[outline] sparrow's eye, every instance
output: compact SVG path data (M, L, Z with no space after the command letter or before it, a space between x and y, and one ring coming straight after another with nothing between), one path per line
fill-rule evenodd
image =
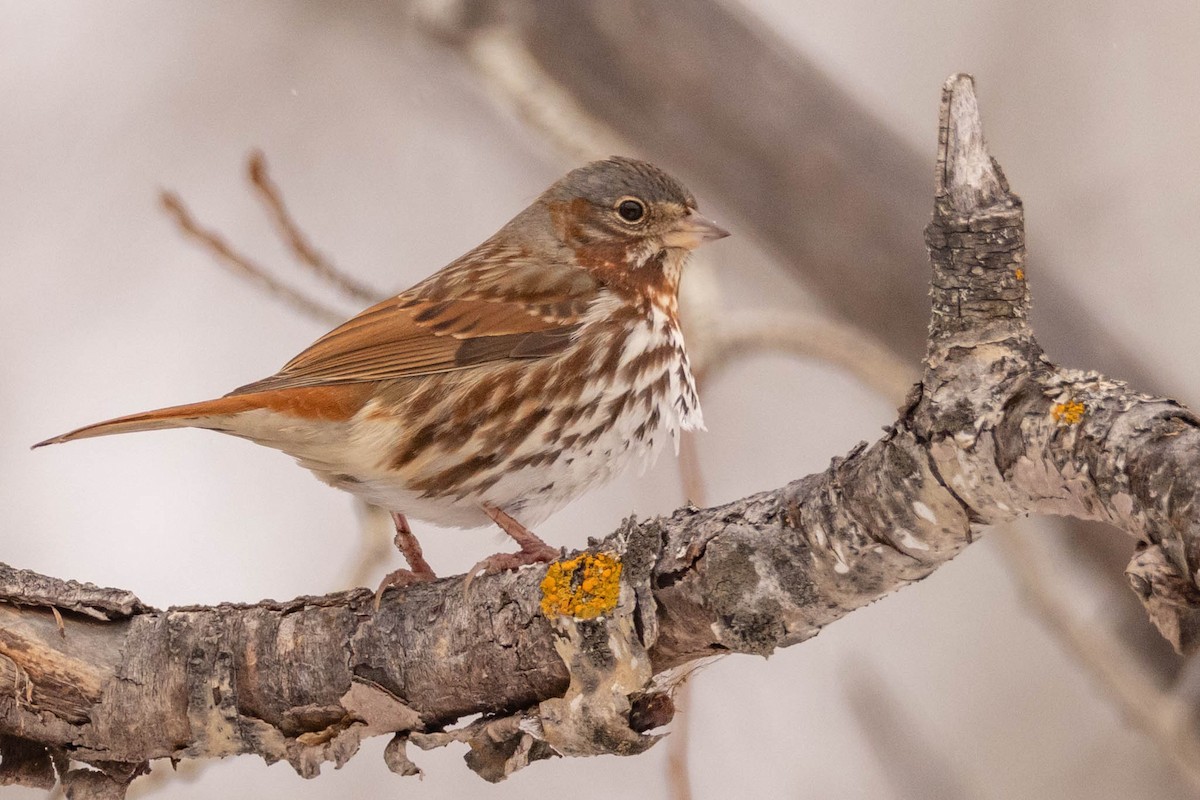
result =
M624 198L618 202L616 208L617 214L625 221L629 223L636 223L643 219L645 215L645 207L642 202L634 198Z

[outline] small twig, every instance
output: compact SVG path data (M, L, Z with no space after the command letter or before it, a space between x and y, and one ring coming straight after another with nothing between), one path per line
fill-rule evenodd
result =
M974 785L957 768L956 759L922 735L921 719L907 712L896 692L888 688L888 681L862 657L849 658L840 672L844 699L861 732L891 784L888 796L902 800L906 798L954 798L958 800L988 797L981 787Z
M327 324L341 323L345 315L272 277L258 264L236 251L217 233L203 228L175 192L163 191L160 196L161 203L183 233L194 240L237 275L299 313ZM312 268L319 276L348 295L364 302L374 302L380 297L375 291L344 275L311 246L295 224L287 210L278 187L271 181L263 154L256 150L251 154L248 165L248 176L281 235L300 262ZM368 584L371 570L392 552L387 534L390 523L385 512L382 527L376 518L381 510L363 503L360 510L363 539L356 565L351 573L349 587ZM131 788L130 796L144 797L154 793L168 783L181 779L185 782L194 782L211 762L185 761L169 770L160 765ZM51 606L61 634L65 637L61 615ZM62 782L54 788L62 796Z
M690 749L691 682L681 682L675 690L673 696L675 708L675 720L672 726L670 735L667 739L666 768L669 797L673 800L690 800L693 796L690 778L689 757Z
M690 779L689 757L690 753L690 703L692 691L690 682L681 681L673 693L676 713L670 736L667 740L666 771L670 797L674 800L690 800L693 796ZM687 329L698 332L709 332L720 327L719 309L720 295L716 273L707 261L698 261L692 264L684 295ZM707 506L707 488L699 456L695 433L688 432L681 435L677 467L685 501L700 506ZM703 394L707 348L701 348L691 364L697 376L697 390Z
M397 554L397 550L392 541L394 528L390 515L386 510L356 498L355 507L361 533L361 539L357 551L357 556L344 585L349 588L367 586L371 585L371 578L378 566L385 563Z
M278 186L271 180L264 154L259 150L254 150L248 158L247 175L279 233L299 262L313 270L316 275L351 299L369 303L379 302L384 295L337 268L326 256L314 248L290 215Z
M673 700L676 712L670 735L666 743L667 752L665 764L670 800L690 800L693 796L690 779L689 757L690 753L690 718L692 689L690 682L681 681L673 693ZM706 489L694 433L683 433L677 465L686 501L700 506L706 505Z
M1039 548L1021 526L1013 525L996 538L1027 600L1084 667L1102 684L1124 714L1148 735L1192 788L1200 792L1200 741L1187 706L1158 686L1156 681L1140 666L1127 650L1098 627L1086 622L1065 602L1040 564L1045 555L1038 553Z
M724 368L734 357L741 358L756 352L783 352L841 367L891 401L900 402L918 377L915 370L856 326L825 317L789 311L766 310L739 313L725 318L707 337L706 357L697 373L697 378L706 378Z
M344 320L345 315L313 299L271 276L260 266L247 257L237 252L216 233L200 226L177 194L164 190L160 195L160 201L163 207L172 217L181 231L200 245L222 263L242 277L282 302L307 316L329 324L337 324Z
M587 112L571 94L545 72L512 29L506 26L495 26L474 33L466 42L464 54L487 82L493 96L506 103L527 126L539 132L557 147L570 161L578 162L607 157L615 153L633 153L627 143L609 127ZM437 34L438 22L426 18L426 30Z

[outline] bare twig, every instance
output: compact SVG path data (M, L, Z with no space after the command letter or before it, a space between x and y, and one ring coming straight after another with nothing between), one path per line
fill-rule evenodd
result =
M678 683L673 693L675 715L667 742L667 754L665 764L669 794L672 800L691 800L693 794L691 786L689 761L690 749L691 697L694 691L690 681L683 680ZM694 433L686 432L682 434L677 464L685 500L696 505L706 505L706 492L702 468L700 464ZM702 392L703 386L697 385L698 390Z
M919 377L917 371L856 326L818 315L787 311L767 310L733 314L718 324L709 338L710 349L696 378L710 377L724 368L733 360L764 352L782 352L840 367L859 379L862 383L893 402L899 403Z
M588 161L620 153L633 153L633 149L611 129L586 112L562 86L549 77L509 27L497 26L482 30L465 40L463 53L492 88L494 97L506 103L523 122L546 137L570 162ZM436 24L429 24L426 30L437 31Z
M962 800L989 797L981 788L971 784L960 772L954 759L947 754L947 748L936 747L921 734L921 719L908 714L897 696L885 688L888 681L863 658L848 659L841 671L843 692L846 703L858 723L863 736L873 750L891 784L889 796L898 800L927 800L931 798Z
M673 693L675 716L668 738L665 769L667 777L669 797L673 800L690 800L693 796L690 775L689 759L690 755L690 723L691 699L693 692L691 681L681 681Z
M328 324L337 324L344 319L345 315L291 287L268 274L263 268L248 257L237 252L216 232L206 229L194 218L179 196L173 192L163 191L160 195L160 201L163 207L171 216L180 230L237 275L304 315Z
M300 263L310 268L318 277L351 299L367 303L375 303L382 299L384 295L336 267L325 255L314 248L290 215L280 191L270 176L264 154L257 149L248 156L247 175L280 235Z
M1087 622L1064 598L1058 584L1043 567L1047 557L1023 525L1013 525L995 537L1025 597L1060 640L1099 683L1127 717L1150 737L1177 771L1196 791L1200 792L1200 740L1192 716L1190 703L1160 688L1153 678L1121 644L1098 626Z
M271 276L259 265L246 256L236 251L216 232L203 228L175 193L163 191L160 197L162 204L184 234L196 241L218 261L272 298L303 315L328 324L335 324L344 319L344 315ZM291 217L278 186L271 180L264 154L256 150L249 156L246 173L281 236L299 262L309 267L322 279L353 299L372 303L381 298L381 294L343 273L312 246ZM390 519L376 507L359 503L362 538L357 561L351 572L348 585L353 587L366 585L374 568L394 553L389 537ZM173 780L195 781L210 761L187 761L168 769L160 765L130 791L130 796L146 797ZM61 791L61 782L55 791Z
M372 577L380 565L395 557L398 552L393 542L394 527L390 514L378 506L356 499L355 507L358 518L361 538L357 552L357 557L344 584L348 587L359 587L369 585Z
M670 797L674 800L691 800L693 794L691 785L689 761L691 740L690 732L691 716L691 700L694 690L691 681L683 680L678 683L673 694L675 716L667 742L667 753L665 765ZM694 434L687 432L682 435L677 465L685 501L700 506L707 505L707 492ZM697 389L702 393L704 387L698 384Z

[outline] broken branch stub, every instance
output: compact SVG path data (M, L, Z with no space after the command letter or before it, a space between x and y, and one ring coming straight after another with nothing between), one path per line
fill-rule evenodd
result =
M993 524L1029 514L1055 514L1107 522L1142 540L1126 573L1154 623L1181 654L1194 652L1200 630L1200 594L1196 588L1200 550L1200 419L1175 401L1141 394L1098 373L1058 368L1045 358L1028 324L1029 290L1026 284L1023 209L985 145L970 77L959 75L947 80L943 94L935 218L925 234L933 263L933 307L921 402L912 414L915 432L925 440L939 474L976 520Z
M464 592L462 577L409 587L376 607L368 590L253 604L150 610L129 594L0 569L0 679L13 688L0 696L0 781L40 785L63 775L75 797L117 796L150 760L256 754L268 761L286 760L306 778L352 757L364 737L395 732L384 759L398 774L419 774L405 749L466 742L470 768L492 781L550 755L642 752L656 740L647 730L669 720L675 682L696 662L733 652L764 655L809 638L832 621L934 571L969 544L979 526L1030 514L1064 514L1116 524L1144 542L1129 569L1130 579L1161 631L1182 651L1195 649L1200 616L1195 576L1200 565L1200 422L1177 402L1143 395L1094 373L1059 369L1045 358L1029 326L1022 207L986 148L970 77L954 75L944 86L934 216L925 234L932 262L932 314L923 376L883 439L834 459L826 471L720 507L680 509L669 517L628 523L584 553L551 565L479 578ZM482 717L455 730L451 725L472 713ZM68 771L68 756L94 769Z

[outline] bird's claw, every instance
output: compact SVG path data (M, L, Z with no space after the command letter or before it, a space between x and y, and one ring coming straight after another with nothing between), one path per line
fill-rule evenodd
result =
M539 543L512 553L496 553L478 562L467 572L464 582L464 593L468 590L476 577L495 574L506 571L516 570L524 566L546 563L550 563L562 557L562 550L543 543Z
M436 580L436 575L431 571L416 571L402 568L393 571L384 577L375 592L374 599L374 607L377 612L384 594L390 588L400 589L417 584L430 583Z

